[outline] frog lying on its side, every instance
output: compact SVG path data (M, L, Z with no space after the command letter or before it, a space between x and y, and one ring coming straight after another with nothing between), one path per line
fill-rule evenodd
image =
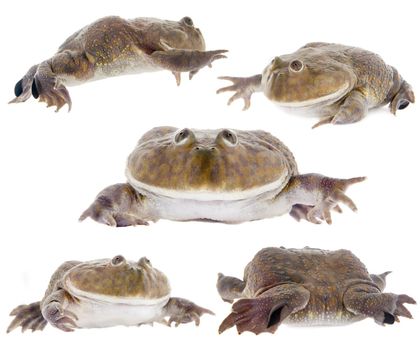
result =
M48 323L64 331L72 331L76 328L95 328L122 325L130 326L159 322L171 325L172 321L176 324L194 322L199 325L201 315L214 313L209 310L201 307L185 299L170 297L170 287L166 276L161 272L153 267L148 259L143 257L137 262L127 261L119 254L112 259L104 259L85 262L73 261L67 261L60 266L52 276L43 300L27 305L21 305L12 310L10 315L15 317L8 328L7 333L20 326L23 331L30 329L34 331L43 329ZM166 322L165 317L169 318Z
M191 18L185 17L178 21L163 20L152 18L139 18L128 20L115 16L100 19L74 33L60 46L57 53L51 58L33 66L15 86L15 97L10 103L25 102L31 95L50 106L56 106L58 111L66 102L71 109L71 101L70 96L65 86L77 85L88 81L126 74L132 74L162 70L170 70L174 75L179 86L182 72L189 72L190 79L203 67L210 66L213 61L224 57L225 50L205 51L205 42L200 30L195 27Z
M378 55L363 49L336 44L317 42L307 44L293 53L275 57L261 74L245 78L224 76L219 78L231 81L233 85L222 88L216 92L235 91L234 95L229 99L228 104L241 97L245 100L244 110L249 109L251 96L254 92L263 91L266 97L281 107L304 110L323 117L314 127L329 123L334 124L345 124L357 122L366 116L369 109L390 103L391 113L396 114L397 109L403 109L416 100L410 85L402 78L395 68L386 64Z

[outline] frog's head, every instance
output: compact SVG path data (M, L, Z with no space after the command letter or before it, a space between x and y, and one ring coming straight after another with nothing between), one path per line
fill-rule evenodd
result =
M196 50L205 51L205 42L202 34L199 28L194 25L193 20L189 17L183 17L182 19L176 22L172 22L168 23L167 28L165 27L160 35L161 35L161 42L164 46L166 45L170 48L179 49Z
M330 58L315 50L307 49L292 54L275 57L265 69L262 78L262 84L265 95L270 99L286 107L304 107L329 104L338 100L345 96L353 87L356 81L356 76L347 66Z
M144 257L137 262L127 261L122 255L118 255L111 259L105 259L86 262L78 265L68 271L63 279L65 289L73 296L77 298L85 298L107 302L136 304L151 303L169 297L170 287L166 276L161 272L153 267L148 259Z
M137 146L128 158L126 173L128 181L135 189L169 197L210 200L223 198L236 199L242 199L254 193L262 193L269 190L282 188L290 177L290 169L288 160L284 153L275 146L270 144L256 132L227 129L205 130L184 128L180 129L169 127L160 127L151 130L141 138Z

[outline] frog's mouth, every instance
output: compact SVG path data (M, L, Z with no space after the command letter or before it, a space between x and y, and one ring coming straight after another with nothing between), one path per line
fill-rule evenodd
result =
M205 189L189 189L191 190L183 189L172 189L160 187L145 183L136 179L131 173L130 169L127 167L126 172L127 182L140 193L147 193L150 195L156 195L176 199L180 199L202 201L229 201L244 200L257 197L274 191L278 192L283 189L288 179L288 173L282 174L277 180L259 187L245 190L230 191L230 192Z
M322 96L312 99L301 101L275 101L279 106L286 107L294 108L315 107L321 105L329 104L335 102L340 99L348 92L350 84L346 83L345 85L338 90L330 94Z
M78 288L66 277L64 284L66 289L69 294L79 300L97 303L120 304L128 305L145 306L153 306L161 304L166 304L169 299L169 295L159 298L150 299L139 297L129 297L113 296L102 294L94 293L82 290Z

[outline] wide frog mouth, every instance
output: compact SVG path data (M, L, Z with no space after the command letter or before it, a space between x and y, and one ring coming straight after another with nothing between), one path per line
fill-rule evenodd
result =
M65 278L64 281L65 290L72 296L79 300L83 301L87 301L96 303L119 304L141 306L151 306L161 304L166 304L170 297L170 295L167 295L160 298L155 298L151 299L136 297L130 297L112 296L84 291L74 286L74 285L69 278Z
M128 182L137 192L166 197L182 200L180 199L203 201L231 201L244 200L257 197L272 192L280 192L284 187L288 178L288 173L283 173L277 180L259 187L245 190L227 191L219 191L216 189L202 189L182 190L160 187L145 183L136 179L132 174L128 166L126 169L126 177Z

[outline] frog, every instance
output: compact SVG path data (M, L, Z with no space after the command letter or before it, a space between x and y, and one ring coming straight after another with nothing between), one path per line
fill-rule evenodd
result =
M400 321L400 317L412 318L411 314L404 304L415 304L416 300L405 294L384 293L386 278L390 271L379 274L370 274L364 264L350 251L345 249L328 250L306 247L302 249L279 247L262 248L245 267L243 280L219 273L216 286L221 298L228 303L234 302L230 314L224 319L219 328L219 334L236 325L238 333L249 332L257 334L264 333L275 333L281 324L296 326L330 326L347 325L371 317L378 325L390 325Z
M288 213L297 220L306 220L315 224L326 222L331 225L331 211L341 212L340 203L345 205L354 211L358 210L355 204L345 193L348 187L364 180L366 177L355 177L344 179L334 178L315 173L299 174L296 161L291 151L279 139L267 132L259 130L213 129L195 129L164 126L151 129L140 138L127 160L125 173L127 182L115 184L107 187L99 193L93 202L80 216L80 221L90 218L100 223L118 227L144 225L162 219L180 221L213 221L227 223L237 223L275 217Z
M262 73L244 78L240 77L223 76L219 79L230 81L232 85L218 89L216 93L234 92L233 96L228 100L228 105L241 97L244 101L243 110L247 110L251 104L251 95L256 92L263 92L266 97L280 107L289 111L295 111L305 115L321 116L320 121L313 125L313 128L328 124L351 124L361 121L367 114L370 109L389 104L391 113L396 115L397 110L405 109L409 104L415 102L415 97L412 88L401 76L395 68L385 63L379 55L361 48L332 43L320 42L313 42L305 45L293 53L277 56L269 64Z
M100 259L88 261L67 261L60 265L52 276L44 296L41 301L18 306L11 311L10 315L14 317L7 330L8 333L19 327L23 332L27 330L40 331L48 324L64 332L71 332L77 329L110 327L119 325L130 326L139 326L145 324L162 323L169 326L193 322L198 326L200 322L200 317L204 314L215 315L211 310L201 307L186 299L170 296L171 289L168 279L164 273L152 266L149 258L143 257L136 261L127 260L121 255L117 255L110 259Z
M32 96L42 102L46 103L48 107L55 106L57 112L67 103L69 112L73 104L66 86L80 85L86 82L122 75L169 70L175 77L178 86L181 81L181 72L189 72L190 80L202 68L207 66L211 67L214 61L225 57L226 50L205 51L205 41L199 28L195 26L193 20L187 16L178 21L165 20L154 18L141 17L133 19L126 19L116 16L109 16L100 19L82 28L67 38L52 57L31 67L21 80L17 82L14 89L15 97L9 103L18 103L25 102Z

